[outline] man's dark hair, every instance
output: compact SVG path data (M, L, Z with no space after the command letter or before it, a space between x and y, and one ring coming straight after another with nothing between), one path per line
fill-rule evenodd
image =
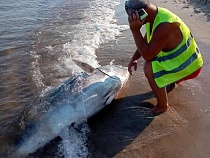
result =
M127 3L126 4L127 8L139 9L146 8L149 3L150 3L149 0L129 0L125 2Z

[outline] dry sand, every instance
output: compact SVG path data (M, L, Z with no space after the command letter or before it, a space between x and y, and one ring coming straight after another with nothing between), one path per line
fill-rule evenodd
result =
M177 86L168 94L170 109L166 112L156 117L152 117L145 112L156 105L156 100L142 71L143 63L142 59L139 60L138 69L130 78L122 93L106 108L89 120L90 126L92 133L90 139L91 156L96 157L101 157L146 158L157 158L161 157L180 158L204 158L210 157L210 116L209 112L210 108L210 80L209 76L210 72L210 67L209 63L210 57L210 2L205 6L203 5L204 1L196 0L186 1L188 0L151 0L155 5L167 8L176 14L188 25L196 39L203 56L205 63L201 74L195 79L183 82ZM114 64L127 65L135 49L135 45L130 30L127 30L119 37L117 41L111 42L104 45L99 49L97 55L101 65L108 64L111 60L115 59ZM124 10L124 4L125 0L121 0L121 5L116 7L116 15L119 20L118 24L127 24L127 17Z

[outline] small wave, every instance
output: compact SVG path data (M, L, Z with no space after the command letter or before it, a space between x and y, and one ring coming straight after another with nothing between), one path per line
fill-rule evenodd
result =
M61 151L63 151L64 157L67 158L85 158L88 156L89 152L88 153L87 143L88 135L90 132L90 130L87 124L87 122L85 122L80 125L79 126L75 124L73 125L75 126L70 126L70 127L61 132L62 143L59 146Z

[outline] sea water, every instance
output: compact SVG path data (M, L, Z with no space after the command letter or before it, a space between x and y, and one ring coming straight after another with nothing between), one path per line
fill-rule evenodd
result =
M100 45L115 39L124 30L128 29L128 25L121 25L117 24L114 7L120 3L120 0L18 0L14 1L8 0L2 0L0 6L0 136L10 129L13 122L17 120L25 109L32 106L36 106L34 100L38 100L45 92L69 78L74 74L83 71L83 70L74 63L74 59L80 60L89 64L94 67L98 67L99 63L96 59L97 57L96 50ZM78 136L74 130L66 129L62 135L66 157L76 157L75 149L83 149L84 153L89 151L83 148L84 143L72 143L68 144L72 139L75 142L84 142L85 137ZM80 134L85 135L81 131ZM84 158L88 155L84 154ZM83 128L88 130L88 127ZM83 147L78 147L79 144Z

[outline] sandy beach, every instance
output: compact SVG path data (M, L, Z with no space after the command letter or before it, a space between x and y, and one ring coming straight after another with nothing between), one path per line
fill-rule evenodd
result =
M210 108L209 104L210 100L210 81L209 77L210 71L210 67L209 63L210 57L209 53L210 49L210 1L204 6L204 1L194 0L176 0L172 1L164 0L151 0L151 2L158 6L167 8L176 14L188 25L196 39L198 45L202 53L205 63L201 73L196 79L186 81L178 85L171 91L168 94L170 109L165 113L155 117L151 117L145 112L156 105L156 100L142 71L143 64L143 60L140 59L137 70L130 78L126 86L118 97L106 108L89 120L91 131L90 143L91 155L94 157L110 157L157 158L161 157L186 158L206 158L210 156L210 116L209 112ZM118 64L126 66L135 50L135 46L133 40L130 30L126 30L118 38L117 42L110 42L104 45L96 52L101 65L109 64L114 58L114 64ZM127 17L124 11L124 0L121 0L121 4L116 7L116 15L119 24L127 24Z
M61 117L60 107L66 115L65 106L78 110L72 103L76 100L71 98L77 88L69 89L78 85L78 92L84 92L85 98L82 94L82 103L78 103L78 107L82 108L86 105L95 106L94 102L87 105L85 97L92 99L96 96L100 96L100 89L95 94L88 97L83 90L83 80L72 84L64 82L82 71L77 65L74 59L82 61L95 67L110 64L121 65L126 67L136 48L127 20L127 15L124 9L125 0L62 0L40 1L31 0L26 1L4 1L0 6L0 42L0 152L0 157L13 157L9 154L5 156L5 150L18 150L20 144L31 153L27 157L35 158L40 157L67 157L109 158L113 157L120 158L158 158L162 157L179 158L210 158L210 152L210 103L210 64L210 0L204 6L205 0L151 0L155 5L167 8L179 16L187 24L196 40L204 60L204 65L200 75L195 79L180 83L173 89L168 86L169 111L155 117L147 112L157 104L155 96L152 91L143 72L143 59L139 60L138 67L120 93L111 104L89 119L82 125L78 125L75 119L67 121L66 117ZM47 145L33 153L36 149L36 145L43 143ZM43 139L45 134L50 135L49 139L60 135L51 141ZM81 112L82 116L87 116L87 112L85 107ZM56 131L60 130L64 128L59 134L55 135ZM41 124L45 124L47 128L42 128ZM58 87L65 87L65 92ZM144 26L141 31L145 33ZM107 95L112 94L107 91ZM57 124L55 120L60 120ZM68 125L73 123L73 127ZM12 155L16 153L12 151Z

